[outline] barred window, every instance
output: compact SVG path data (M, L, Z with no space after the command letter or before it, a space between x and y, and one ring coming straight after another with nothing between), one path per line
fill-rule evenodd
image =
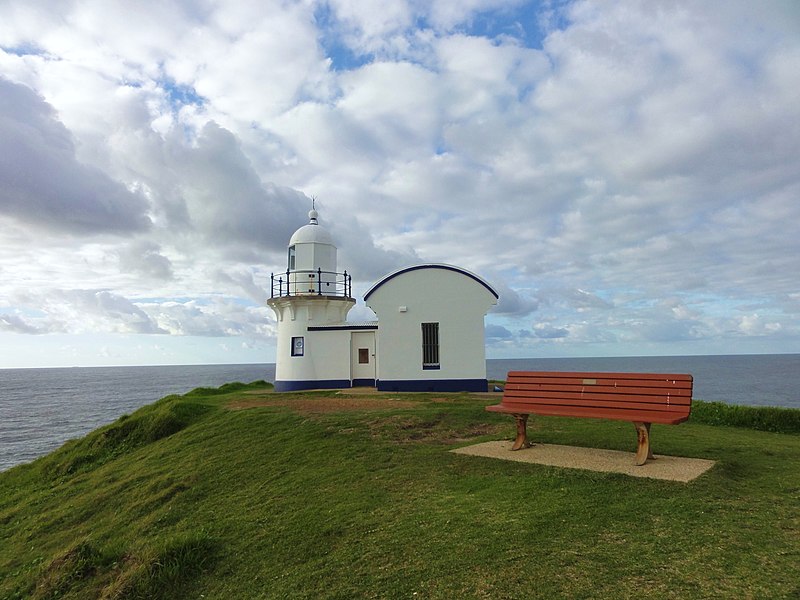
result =
M422 341L423 369L440 369L439 352L439 323L421 323L422 333Z

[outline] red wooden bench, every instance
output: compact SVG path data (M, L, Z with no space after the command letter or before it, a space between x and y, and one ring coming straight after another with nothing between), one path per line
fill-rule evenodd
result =
M642 465L652 457L649 432L651 423L678 424L689 419L692 396L692 376L687 374L663 374L576 372L535 372L511 371L508 375L501 404L485 407L489 411L511 414L516 418L517 434L512 450L517 450L530 445L527 439L527 419L530 414L551 416L582 417L631 421L638 433L637 465Z

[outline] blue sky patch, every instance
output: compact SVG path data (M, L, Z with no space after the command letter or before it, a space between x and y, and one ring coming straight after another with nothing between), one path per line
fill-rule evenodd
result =
M206 100L195 90L194 86L180 84L171 78L163 78L156 83L164 90L171 105L177 109L187 105L193 105L202 106Z
M467 35L492 39L510 37L519 40L522 45L531 48L541 48L545 34L540 25L540 18L539 7L530 3L526 3L519 6L484 12L476 14L472 20L462 31Z
M324 52L325 56L331 60L331 67L333 71L346 71L355 69L371 62L375 57L371 54L357 54L346 44L341 35L342 26L330 6L322 4L316 8L314 15L320 34L318 41Z
M525 48L542 49L544 40L552 31L564 29L570 24L566 16L566 9L572 0L553 0L551 1L522 2L515 5L476 13L468 23L456 29L467 35L492 39L512 38L518 40Z
M32 43L25 43L20 45L8 47L4 46L0 46L1 49L7 54L13 55L21 57L28 56L42 56L48 53Z

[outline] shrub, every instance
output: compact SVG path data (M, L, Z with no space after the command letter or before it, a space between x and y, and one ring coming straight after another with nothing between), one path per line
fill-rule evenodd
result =
M726 404L722 402L707 402L695 400L692 404L691 420L698 423L746 428L770 432L796 434L800 432L800 410L787 408L767 407L756 407Z

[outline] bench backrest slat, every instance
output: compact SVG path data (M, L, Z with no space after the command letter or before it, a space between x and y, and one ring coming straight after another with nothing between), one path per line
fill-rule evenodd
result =
M505 405L522 404L528 404L562 406L568 405L579 406L604 406L622 409L647 409L682 412L690 405L689 399L663 396L659 397L616 397L588 395L561 394L557 395L516 396L510 394L503 399Z
M593 385L592 380L596 380L594 384L615 385L619 387L628 387L632 386L661 388L666 386L687 389L692 389L692 376L687 374L659 374L580 372L541 372L509 371L506 382L543 384L550 383L561 385Z
M501 406L506 410L528 411L546 415L580 416L648 422L675 423L685 421L689 417L692 395L692 376L685 374L652 374L584 372L577 373L557 372L531 372L511 371L508 375Z
M599 397L605 396L618 396L636 398L659 397L668 396L678 398L691 398L691 389L671 387L662 388L625 387L594 384L590 385L574 385L560 386L549 384L538 385L534 384L521 384L507 383L506 390L509 395L523 395L534 393L546 395L551 394L591 394Z

